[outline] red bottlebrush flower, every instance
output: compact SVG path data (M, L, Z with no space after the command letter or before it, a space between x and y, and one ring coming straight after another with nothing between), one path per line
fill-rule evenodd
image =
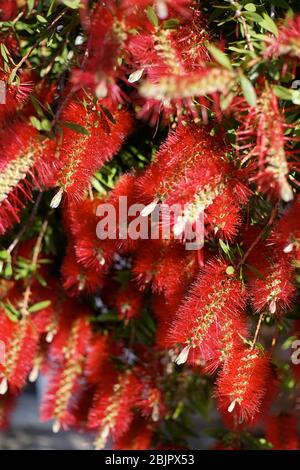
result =
M97 449L103 449L109 436L114 440L120 438L128 429L133 418L133 413L132 409L136 404L139 394L140 385L138 380L135 376L134 372L130 371L125 372L118 375L110 369L105 375L106 379L105 382L100 384L99 389L95 396L94 403L91 409L89 417L89 427L93 429L99 429L98 434L96 438L95 445Z
M25 123L19 122L15 122L11 129L5 129L0 132L1 149L0 168L1 173L0 180L0 233L2 233L14 223L19 221L18 213L23 206L26 200L31 199L31 191L33 186L37 186L41 187L47 183L51 177L55 168L55 159L53 162L53 154L54 142L46 139L39 139L37 132L34 128Z
M9 392L2 396L0 398L0 431L4 431L5 430L9 427L11 414L15 405L16 399L17 398L16 394L14 394L10 392Z
M103 372L107 367L108 362L109 363L112 350L111 339L108 335L98 334L93 337L88 349L85 366L85 375L89 383L95 385L101 383L101 379Z
M103 164L117 153L132 127L131 117L127 111L120 109L108 99L99 101L94 105L84 105L78 97L70 102L62 113L61 118L63 126L63 131L62 142L59 149L61 165L57 175L57 182L61 189L52 201L52 207L58 207L64 191L72 199L76 201L80 200L88 186L90 179L95 171L101 168ZM84 129L83 134L79 135L73 127L79 126Z
M5 102L1 103L0 110L0 129L6 127L10 127L12 121L16 118L16 113L23 111L27 104L28 106L29 97L31 93L34 88L34 78L31 72L22 72L18 81L19 82L9 83L8 84L9 74L0 71L0 80L5 83Z
M52 374L49 385L41 406L41 420L56 419L53 428L53 432L58 432L60 426L67 426L72 424L73 416L70 412L70 407L74 396L79 384L78 380L83 375L85 357L91 333L88 318L85 312L80 312L81 307L71 302L64 306L73 309L64 316L60 325L59 331L54 339L50 349L50 356L58 362L52 366Z
M59 317L57 328L57 332L50 346L50 358L56 362L61 363L69 357L68 348L72 347L72 355L73 359L80 358L85 354L90 338L91 332L88 319L91 312L84 306L72 299L67 298L63 302L61 306L62 313Z
M249 162L252 164L253 174L249 181L254 181L257 185L259 190L267 194L278 196L285 202L291 201L294 197L292 188L289 182L289 173L293 166L292 156L295 152L291 149L290 142L294 139L290 135L286 138L285 131L289 127L278 105L278 100L274 93L268 87L261 95L256 106L250 108L246 103L243 110L243 104L238 103L238 119L244 123L237 132L237 141L239 149L243 162Z
M33 361L37 351L39 338L39 334L34 322L25 316L16 322L9 319L5 311L1 310L0 315L0 340L5 344L5 360L4 364L0 364L0 394L6 394L9 385L9 391L15 391L20 389L24 386L28 376L32 368Z
M218 377L216 385L216 394L218 401L218 406L223 413L230 413L238 424L249 422L254 422L259 416L268 385L270 374L269 358L256 349L245 348L230 355Z
M162 391L157 384L159 376L160 375L156 373L158 377L151 377L147 372L142 370L140 379L141 385L140 397L137 403L137 405L141 411L143 416L150 417L153 422L158 422L166 413L166 408Z
M270 416L267 421L266 426L266 437L268 441L272 444L274 450L299 450L299 438L297 430L297 421L295 417L291 415L285 414L277 416Z
M99 206L104 202L103 199L95 198L94 200L86 199L76 204L73 202L69 201L63 214L66 228L71 232L77 261L87 269L94 270L100 274L107 270L112 258L112 256L116 249L115 240L100 240L97 236L97 228L98 218L96 214Z
M289 257L282 252L275 256L265 257L260 254L256 259L255 268L260 274L255 278L252 274L249 286L249 293L254 308L257 312L261 312L266 308L271 315L277 314L279 315L291 308L293 302L296 296L296 288L294 282L295 273L290 261Z
M129 82L133 83L144 77L139 89L140 95L146 100L140 113L141 117L147 117L152 114L153 123L162 111L165 118L169 118L173 115L182 114L182 110L189 110L192 115L199 115L194 102L195 97L202 97L212 93L216 101L218 92L227 93L234 81L234 73L218 66L207 67L206 63L211 61L206 46L208 35L206 25L198 11L194 10L190 18L174 29L165 29L162 22L155 28L150 24L139 33L128 40L128 49L132 57L133 65L136 70L129 76ZM200 98L200 104L204 103L203 98Z
M245 299L246 295L240 282L233 276L226 272L228 265L221 260L215 260L206 264L205 268L196 281L190 291L186 300L184 301L176 314L176 317L170 330L168 341L174 345L179 343L185 347L178 357L176 362L179 364L186 362L190 351L193 352L193 356L204 359L209 358L214 350L216 339L220 333L226 336L226 330L222 331L222 328L226 326L230 318L234 325L240 325L239 320L245 306ZM240 332L235 329L236 335Z
M148 241L142 245L137 252L133 266L133 272L136 277L139 284L144 288L151 282L153 292L158 293L164 293L166 299L170 301L173 296L183 295L186 288L194 278L198 271L197 254L193 251L187 251L183 245L175 242L164 242Z
M1 21L8 21L14 17L16 15L18 7L17 2L16 0L1 0L0 3L0 15Z
M129 283L127 286L121 287L115 296L115 306L119 316L122 319L127 323L133 318L135 318L141 314L143 296L139 293L141 292L136 291L136 287L133 283Z
M300 56L300 16L296 16L295 18L288 18L285 24L282 25L279 29L278 35L271 37L267 39L267 47L264 55L268 58L276 58L280 56L287 56L299 58Z
M144 203L149 204L149 212L155 209L155 203L163 203L163 225L171 224L174 233L178 236L186 231L188 227L195 227L204 212L204 222L214 234L231 238L240 223L240 217L235 208L240 206L246 202L250 192L242 183L240 174L228 161L226 156L231 150L227 143L223 140L222 135L213 138L207 129L193 124L187 126L179 126L175 133L171 133L157 154L154 162L140 179L138 186ZM181 214L171 212L175 204L176 211L181 208ZM228 205L233 207L232 213L226 212ZM171 214L166 217L166 208L170 208Z
M71 80L78 88L84 86L92 89L99 98L104 98L108 95L113 97L121 102L122 92L117 83L117 79L122 77L124 73L118 63L117 58L123 57L125 49L124 47L128 32L127 26L124 18L114 2L110 2L105 7L101 4L97 5L90 20L89 31L89 36L87 45L87 49L82 62L82 69L74 69Z
M114 450L146 450L151 449L151 444L153 435L153 431L146 421L137 416L132 422L128 431L123 434L117 439L114 442Z
M298 197L289 208L283 213L281 218L275 227L272 233L270 241L271 245L275 244L275 248L287 254L287 257L289 253L292 258L296 258L297 261L300 261L300 229L299 225L300 203L300 198Z
M171 347L173 343L170 340L168 333L173 322L177 311L183 298L183 295L176 296L172 296L171 300L167 301L164 295L154 295L152 305L153 310L156 320L156 346L160 349L165 349Z
M89 269L80 264L77 260L75 253L74 247L69 244L61 269L63 280L63 284L64 288L70 295L75 297L79 296L84 293L94 293L102 287L105 273L104 270L102 272Z

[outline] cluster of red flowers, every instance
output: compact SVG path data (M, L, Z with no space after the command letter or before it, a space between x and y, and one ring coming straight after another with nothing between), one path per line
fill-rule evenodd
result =
M44 252L49 220L40 228L40 235L25 241L18 236L0 260L1 266L12 266L13 273L6 272L0 280L0 339L6 347L5 360L0 365L0 428L4 428L17 396L28 380L35 381L40 371L50 377L41 408L41 419L54 421L53 430L72 428L95 431L95 447L104 449L110 437L116 449L162 448L164 444L158 431L161 423L172 415L168 377L175 376L184 394L189 375L214 376L213 394L226 427L238 432L259 422L264 422L267 440L277 449L298 449L297 424L292 416L285 414L269 416L281 379L281 372L271 361L276 337L259 339L264 322L279 326L282 316L291 310L296 300L296 271L300 265L300 200L296 190L297 138L288 138L291 128L275 94L266 82L259 83L256 106L251 106L241 94L232 100L232 109L225 110L238 124L235 146L231 146L221 114L222 104L220 99L239 87L239 74L213 59L208 46L207 18L190 0L109 0L104 5L100 1L90 10L84 1L79 12L82 30L86 37L66 87L51 86L31 72L20 72L18 81L7 80L10 75L3 63L0 79L7 81L7 102L0 106L0 233L4 234L21 220L22 209L35 198L35 192L50 192L50 216L59 212L67 244L58 273L56 260ZM148 218L158 205L182 207L182 214L169 219L170 239L147 240L117 239L100 240L96 233L98 206L109 203L118 211L121 196L126 196L129 204L144 204L143 218ZM171 130L144 171L122 174L112 191L99 193L91 184L91 177L119 152L140 119L169 126ZM296 18L290 26L282 26L276 41L271 37L265 47L265 57L277 58L286 53L294 59L300 55L300 21ZM202 213L205 245L193 251L185 250L185 234L189 227L193 228ZM140 342L135 325L150 313L152 342ZM0 2L0 14L3 21L13 18L17 10L16 2ZM49 128L44 127L39 103L57 109ZM252 212L259 211L259 203L266 211L271 206L273 210L267 223L253 223ZM119 328L130 329L130 335L119 335ZM18 55L18 46L14 45L11 54ZM120 223L115 232L123 230Z

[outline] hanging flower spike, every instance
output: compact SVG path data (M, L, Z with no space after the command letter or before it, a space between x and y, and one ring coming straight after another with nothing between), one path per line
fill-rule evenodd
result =
M51 205L56 208L59 205L64 191L72 200L78 201L82 198L87 187L94 172L99 169L111 158L117 153L125 139L131 130L132 125L131 118L128 112L123 109L120 109L108 99L99 101L95 104L85 104L81 101L78 94L77 99L73 99L62 113L61 118L63 129L62 142L59 148L61 166L57 175L57 184L60 188Z
M193 99L211 94L216 101L216 97L219 92L228 93L234 82L234 73L213 64L209 68L206 63L211 61L206 45L209 38L207 31L206 22L197 10L191 11L191 18L178 19L179 25L174 29L165 27L164 22L158 22L157 26L150 25L138 34L129 39L128 48L132 57L132 61L136 69L129 77L129 81L134 83L142 79L139 92L145 102L139 115L146 118L152 115L151 120L152 125L156 122L161 113L166 120L177 115L182 119L187 110L193 116L198 116L198 110ZM199 100L200 105L204 103L203 98Z
M88 43L82 62L82 68L74 70L70 79L77 88L87 87L93 90L98 98L105 98L110 95L116 101L123 101L123 92L117 83L118 79L126 78L123 68L120 64L126 51L125 45L128 35L129 28L126 22L126 18L121 10L121 6L117 6L116 2L110 2L104 7L100 2L95 8L90 19Z
M63 217L66 228L71 234L75 251L76 258L79 264L90 270L96 270L100 275L103 271L107 271L107 267L111 264L112 257L116 249L116 242L110 239L104 240L100 240L97 236L96 230L99 219L96 214L99 206L105 201L99 198L91 199L87 198L76 204L70 201L63 207Z
M183 295L187 287L194 279L198 270L197 256L195 251L187 251L183 245L177 242L159 241L149 241L148 239L146 243L142 244L136 255L133 265L133 272L142 289L146 288L151 281L151 288L154 293L164 293L166 299L170 301L174 296Z
M247 202L250 192L240 180L239 170L236 170L226 157L231 152L231 148L223 139L222 134L214 137L210 135L208 130L193 124L187 126L179 126L175 133L171 132L157 154L154 162L140 179L138 183L138 189L145 204L150 204L154 201L162 202L162 225L171 227L175 236L185 238L191 227L195 231L200 230L200 235L204 236L204 230L203 223L208 224L211 231L221 237L232 238L236 232L241 220L239 213L241 206ZM172 213L173 205L182 209L182 214ZM232 206L231 214L227 209L228 205Z
M237 424L248 423L252 423L259 418L260 412L267 389L270 375L270 367L268 357L256 349L245 348L236 352L229 357L219 375L216 385L216 393L219 409L223 412L232 414Z
M76 310L68 312L68 322L62 322L59 331L52 344L50 350L50 357L56 360L56 364L54 364L49 385L41 405L41 419L44 420L54 419L53 432L58 432L61 426L68 426L72 424L73 416L70 412L70 408L72 400L79 385L78 380L83 375L85 357L91 334L88 318L85 312L76 315L76 312L80 312L80 306L74 305ZM64 307L72 307L73 303L69 301Z
M266 426L266 438L272 445L274 450L299 450L299 436L297 430L297 421L295 416L284 414L277 416L270 416L267 421Z
M215 344L217 331L222 329L228 320L232 318L233 324L239 325L239 319L245 307L246 295L240 282L233 276L226 272L228 265L221 260L215 260L206 264L205 268L193 285L186 299L182 304L177 313L175 319L169 332L169 341L175 345L179 343L183 349L177 358L177 364L182 364L188 360L190 352L193 358L209 359L211 352L214 348ZM239 331L235 329L237 336Z
M96 393L94 403L91 409L89 419L89 427L92 429L99 429L95 442L96 449L104 449L109 435L114 440L120 438L128 429L133 418L133 413L132 409L135 405L139 394L140 385L133 371L126 371L118 375L110 369L105 375L106 379L105 382L100 384L98 393Z
M237 132L237 142L241 157L244 162L253 162L254 174L251 179L257 184L259 190L271 196L279 197L285 202L291 201L294 197L293 190L289 181L289 175L290 171L293 167L293 157L295 152L291 148L290 143L294 138L291 136L286 137L285 132L289 127L285 120L284 116L279 108L277 98L271 89L267 88L260 96L256 107L252 107L246 106L246 112L241 110L242 106L239 106L238 115L238 119L242 120L243 124Z
M16 321L12 321L7 315L5 311L1 308L0 315L0 339L5 345L5 360L4 364L0 364L0 395L4 395L8 392L19 390L25 385L27 378L32 368L33 361L35 357L38 348L39 334L37 329L33 322L28 317L23 317Z
M300 16L297 16L293 18L288 18L286 22L279 29L278 35L271 37L267 39L267 47L264 55L268 58L277 58L280 56L287 56L299 58L300 56Z
M300 261L300 229L299 225L300 205L300 200L298 196L293 203L283 214L276 226L275 226L270 238L270 242L271 246L275 243L276 250L285 253L287 257L290 257L294 260Z
M35 85L34 81L34 77L32 73L27 71L21 73L18 81L13 83L9 83L9 74L4 72L0 72L0 79L5 85L5 102L0 104L0 129L7 127L10 127L12 121L16 119L16 114L20 112L25 110L29 102L30 95L33 90ZM1 63L1 57L0 60Z
M259 271L259 276L252 276L249 285L249 293L253 307L257 313L262 312L266 309L270 315L281 315L287 310L291 309L294 300L296 296L296 288L294 283L295 273L289 258L284 252L279 252L277 256L265 257L260 255L256 258L255 267Z
M17 13L18 5L16 0L1 0L0 3L0 15L1 21L8 21L13 18L16 14Z
M112 348L111 339L108 334L102 334L98 333L93 336L89 346L86 359L85 368L85 375L89 384L96 385L100 383L102 379L103 373L106 369L110 361L110 357L112 352Z
M127 284L129 285L120 288L116 294L115 301L115 306L119 316L126 324L132 319L137 317L141 314L143 302L143 297L140 292L136 291L136 285L132 282Z
M16 121L10 129L5 129L0 132L0 148L1 152L0 163L0 234L2 234L16 222L19 222L19 210L24 207L26 200L32 200L32 187L42 187L48 184L52 177L56 167L56 162L53 158L54 147L55 143L49 139L39 138L35 129L26 123Z
M104 269L100 272L94 270L88 269L77 261L75 251L73 246L69 245L66 252L61 269L63 280L63 288L73 297L77 297L85 293L94 293L102 287L104 279Z

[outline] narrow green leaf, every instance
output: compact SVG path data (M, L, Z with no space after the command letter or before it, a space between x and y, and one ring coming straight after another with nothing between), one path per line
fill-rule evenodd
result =
M209 44L208 47L208 49L211 54L218 63L224 67L230 70L232 70L232 66L229 59L226 54L219 49L214 46L215 45Z
M155 27L158 27L159 21L158 23L158 18L154 9L152 6L149 6L146 11L148 19Z
M50 306L51 305L51 301L49 300L45 300L47 301L42 301L35 304L31 306L28 310L29 313L34 313L46 308Z
M255 90L251 82L245 75L241 74L240 77L240 81L243 93L247 101L250 106L255 107L257 102L257 98Z
M61 123L63 126L68 128L76 132L81 134L88 135L90 134L88 130L82 126L76 123L68 121L62 121Z

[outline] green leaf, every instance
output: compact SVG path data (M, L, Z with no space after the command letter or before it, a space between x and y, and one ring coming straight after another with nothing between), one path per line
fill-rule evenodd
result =
M0 45L0 51L3 58L6 62L9 62L8 56L9 52L6 47L2 42Z
M44 113L40 104L38 100L34 95L30 95L30 99L37 113L40 117L43 117L44 115Z
M0 259L3 260L10 260L11 257L9 252L7 251L9 250L0 250Z
M39 15L36 15L37 20L42 23L44 23L44 24L48 22L47 19L46 19L42 16L38 14Z
M79 9L80 5L80 0L62 0L62 3L68 7L72 9Z
M244 7L247 11L251 12L255 12L256 11L256 7L253 3L249 3L244 6Z
M278 29L275 23L269 15L265 13L263 13L263 21L262 21L259 23L263 28L272 33L276 36L278 36Z
M41 123L35 116L31 116L30 119L30 121L33 126L34 127L38 130L41 130L42 128Z
M35 0L27 0L27 5L28 11L30 14L34 6Z
M177 27L179 23L179 20L175 18L171 18L165 21L164 20L163 27L165 29L173 29Z
M232 70L232 66L229 59L227 55L219 49L214 46L215 45L210 44L207 46L209 51L216 61L221 65L226 68L230 70Z
M276 96L281 99L289 101L292 101L293 97L293 91L295 91L296 90L288 89L282 86L276 85L277 86L273 86L273 90Z
M34 313L46 308L50 306L51 305L51 301L49 300L45 300L47 301L42 301L35 304L31 306L28 310L29 313Z
M63 126L68 128L76 132L81 134L88 135L90 134L88 130L82 126L76 123L68 121L62 121L61 123Z
M240 81L243 93L247 101L250 106L255 107L257 102L257 98L255 90L251 82L245 75L241 74L239 78L240 78Z
M156 27L158 27L159 21L158 23L158 18L154 9L152 6L149 6L146 11L147 16L149 21Z

